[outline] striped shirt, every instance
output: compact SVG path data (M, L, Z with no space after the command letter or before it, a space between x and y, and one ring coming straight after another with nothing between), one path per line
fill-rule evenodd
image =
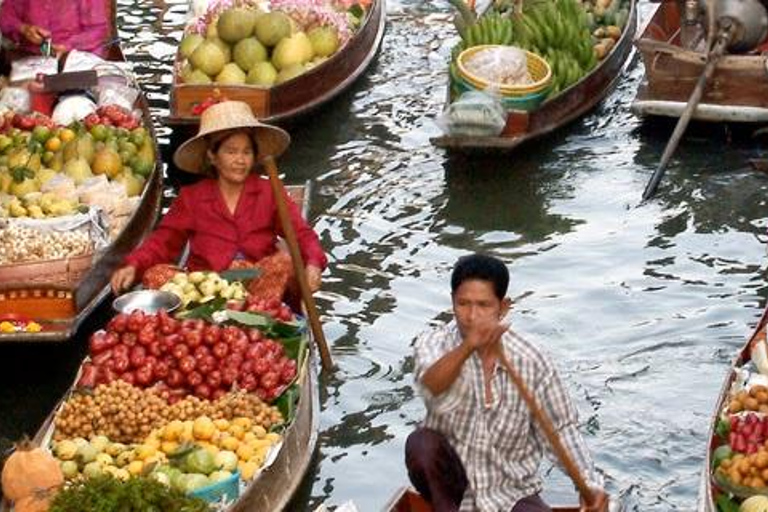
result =
M453 322L424 333L415 342L415 381L425 401L427 414L424 426L442 432L456 450L464 466L469 483L460 511L509 512L518 500L541 492L542 484L538 471L544 452L553 459L548 442L503 366L496 364L491 382L492 403L486 405L481 358L474 352L466 361L457 379L448 390L434 397L421 382L425 372L445 354L459 345L462 341L457 324ZM505 353L559 434L563 444L592 487L602 488L602 478L596 471L584 441L578 430L577 412L566 392L551 360L530 343L509 331L502 336Z

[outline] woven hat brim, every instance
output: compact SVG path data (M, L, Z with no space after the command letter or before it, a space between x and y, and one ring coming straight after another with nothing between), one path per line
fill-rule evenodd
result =
M208 146L207 137L215 133L246 128L254 132L254 137L257 142L258 148L257 160L269 156L277 157L284 153L290 144L290 135L284 130L278 127L259 123L255 125L251 123L231 124L225 128L197 135L182 144L174 153L173 160L176 167L184 171L195 174L203 173L207 157L206 153Z

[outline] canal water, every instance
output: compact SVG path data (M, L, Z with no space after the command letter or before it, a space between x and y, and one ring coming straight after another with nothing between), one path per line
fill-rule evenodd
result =
M676 153L655 199L640 205L639 199L673 127L667 123L641 123L628 109L643 71L635 58L615 91L592 113L549 138L509 156L494 158L451 158L428 143L445 95L446 61L454 34L449 6L444 2L387 0L388 27L379 58L349 92L290 129L295 143L279 164L289 183L313 179L312 219L330 256L330 264L318 302L338 372L322 380L319 451L291 510L311 510L321 503L336 505L352 499L361 511L379 511L394 490L408 481L403 463L403 441L425 414L413 387L412 339L427 325L446 318L450 310L448 282L451 268L457 257L478 250L504 258L512 274L510 296L526 295L513 307L512 325L553 356L580 411L587 440L611 493L634 511L690 510L694 507L712 407L729 364L760 315L766 296L766 193L768 177L750 167L750 159L765 158L760 138L718 127L694 127ZM34 431L67 386L84 351L85 339L66 346L0 347L0 437L11 439ZM171 65L186 15L184 0L119 0L120 33L151 102L165 149L171 151L161 120L166 115ZM550 497L568 499L566 480L554 470L549 477Z

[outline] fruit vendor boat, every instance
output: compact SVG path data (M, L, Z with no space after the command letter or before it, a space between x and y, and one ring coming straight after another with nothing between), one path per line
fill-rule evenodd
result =
M768 410L768 394L762 395L759 390L768 390L768 378L760 373L766 371L764 346L758 359L760 368L755 366L752 347L756 344L765 344L766 326L768 322L768 309L766 309L746 344L733 361L718 396L708 435L707 453L701 475L697 511L702 512L712 512L748 509L739 507L739 502L752 495L760 495L765 500L760 508L753 508L748 510L762 510L768 503L768 488L762 479L763 461L753 464L761 481L746 481L752 468L746 468L747 475L738 477L743 485L734 484L729 474L720 470L733 466L737 459L755 458L766 459L768 455L757 443L764 444L768 433L768 421L763 411ZM724 460L726 465L720 468Z
M383 38L385 26L385 0L373 0L367 8L360 26L345 45L325 60L295 78L267 87L251 85L199 84L182 83L180 75L183 57L178 53L170 96L170 113L165 122L173 129L174 139L181 140L195 133L199 124L198 107L210 98L220 95L230 100L238 100L248 102L257 117L266 122L280 123L312 111L340 94L354 83L365 71L374 58Z
M442 135L430 139L435 146L460 153L498 153L511 152L521 145L544 136L586 114L605 98L619 80L625 68L628 64L637 25L637 12L635 0L631 0L625 8L626 16L621 33L597 65L575 82L550 95L538 106L529 110L508 109L505 126L499 136ZM454 98L455 76L450 76L449 81L447 107Z
M59 260L36 261L28 264L14 264L0 267L0 323L0 327L14 325L19 329L0 329L0 343L13 342L62 342L71 338L86 318L109 293L109 279L112 272L127 254L150 232L160 211L162 192L162 168L148 103L139 90L139 96L134 106L141 111L141 126L145 127L150 138L153 156L147 166L147 177L137 206L120 232L94 262L90 255ZM110 61L122 62L126 59L118 45L111 45L108 57ZM116 3L111 0L106 0L112 15L112 38L117 36L115 21ZM24 329L29 325L35 325L35 329Z
M681 14L680 4L673 2L660 2L655 7L655 11L636 43L645 65L645 74L631 108L636 115L647 116L680 117L704 69L707 56L705 51L695 51L681 46ZM768 78L765 65L765 56L758 54L741 54L737 55L725 55L720 58L697 106L693 111L692 119L711 122L764 123L768 121Z
M405 487L398 490L387 505L383 509L384 512L433 512L433 508L425 501L423 497L411 488ZM578 512L579 506L569 507L560 507L556 506L552 508L553 512Z

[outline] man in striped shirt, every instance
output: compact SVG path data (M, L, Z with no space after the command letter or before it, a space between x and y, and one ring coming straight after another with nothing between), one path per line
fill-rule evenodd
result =
M539 496L543 484L537 473L544 453L550 451L550 445L499 359L506 356L555 428L564 446L593 489L594 503L581 505L583 511L595 512L607 510L607 496L602 489L602 478L596 471L578 427L577 413L567 394L551 360L534 346L511 331L502 321L512 304L506 295L510 275L502 261L492 257L475 254L461 258L453 270L451 284L455 321L418 336L415 345L415 365L416 383L425 400L427 415L424 425L409 436L406 446L406 462L412 483L432 505L436 512L472 511L495 512L542 512L551 510Z

